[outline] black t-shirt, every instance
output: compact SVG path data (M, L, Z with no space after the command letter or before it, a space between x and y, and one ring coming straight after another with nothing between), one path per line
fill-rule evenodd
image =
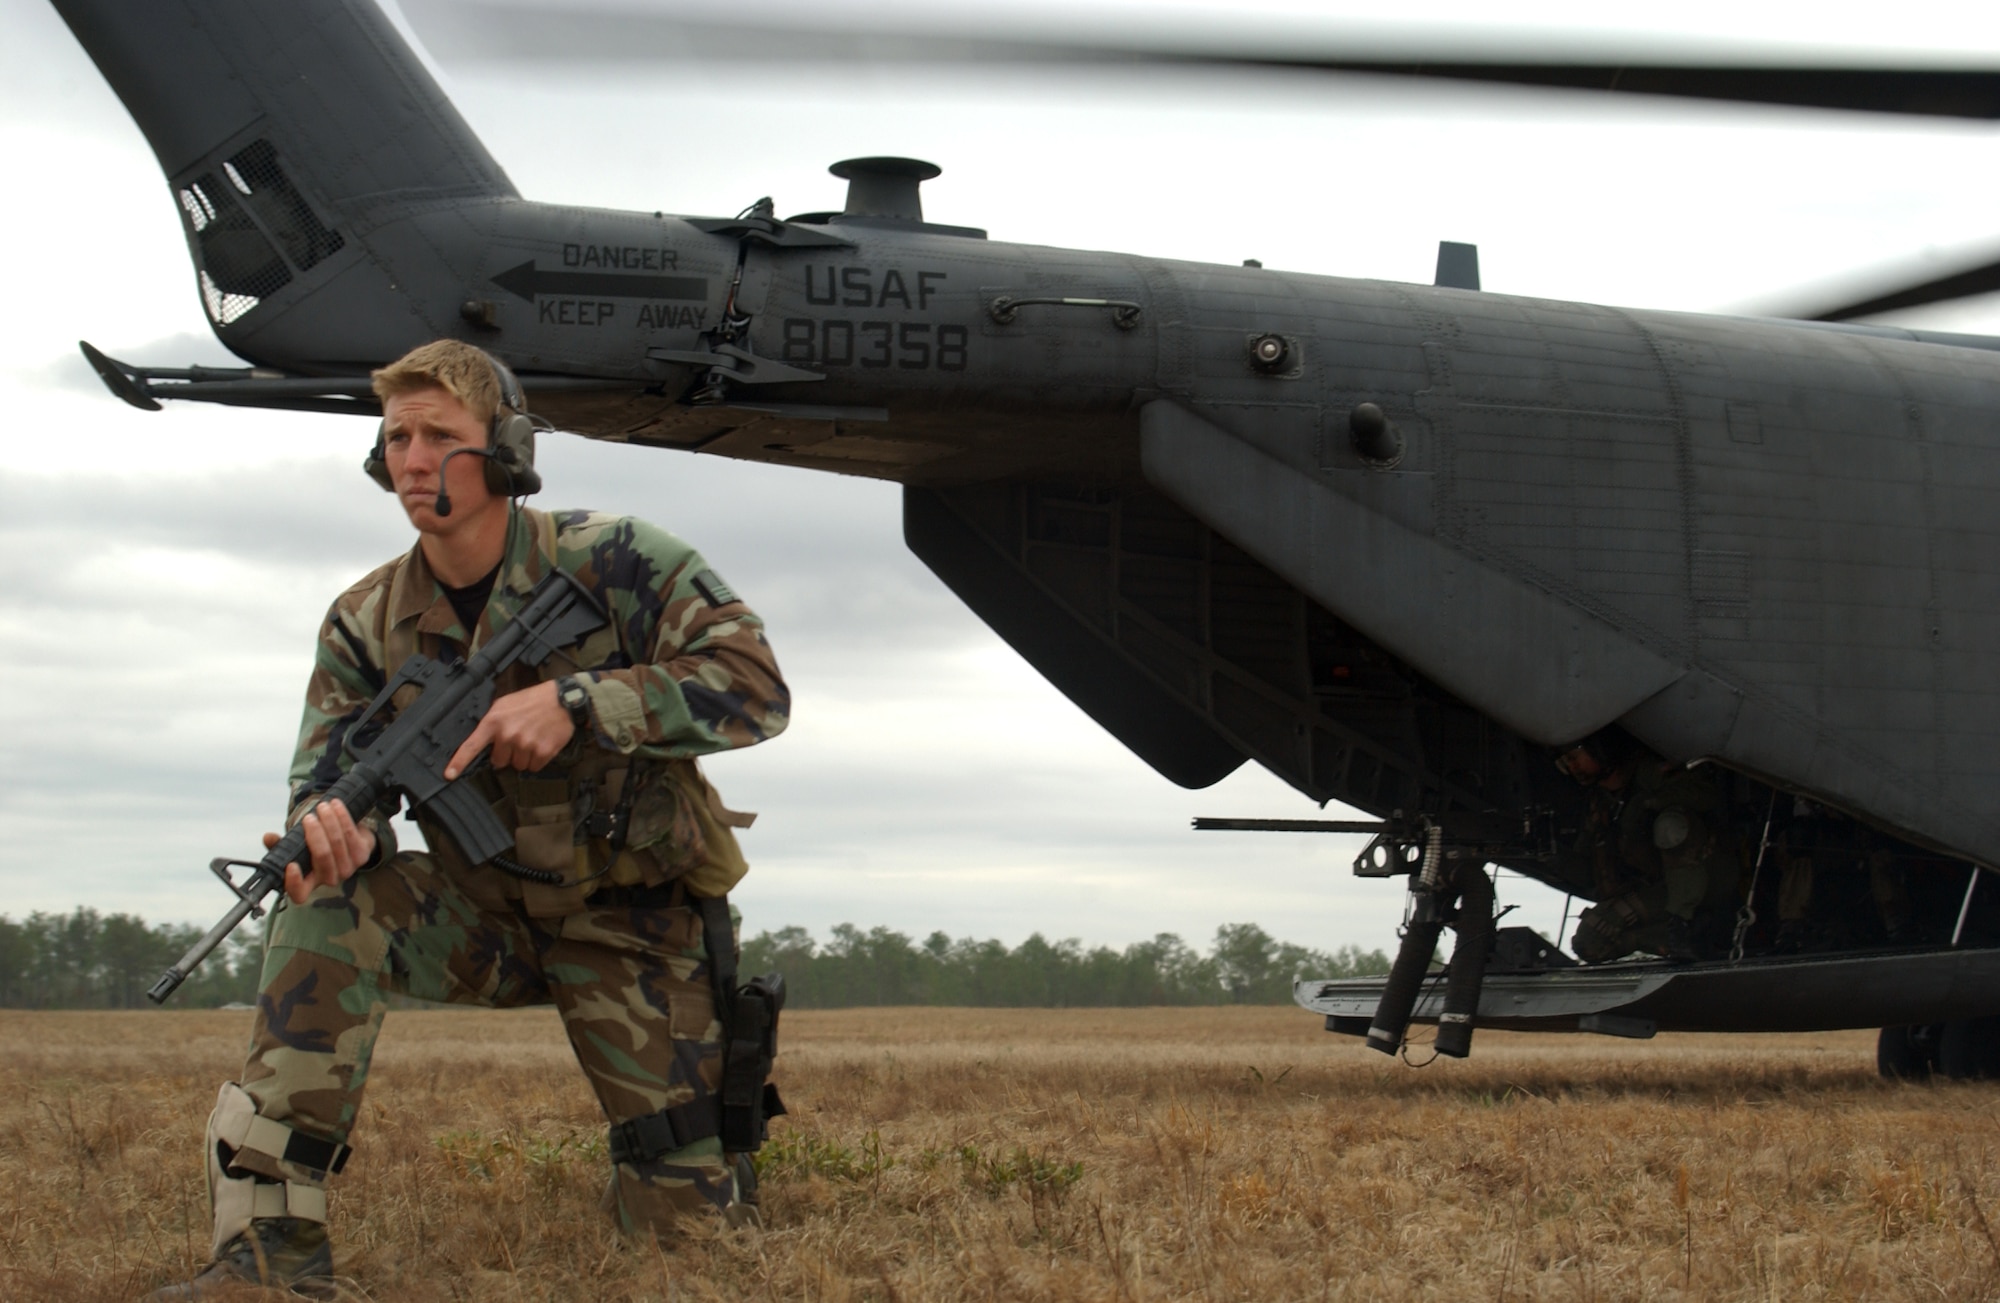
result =
M439 583L465 630L469 640L488 601L498 575L501 563L496 563L495 567L480 579L469 585L456 588Z

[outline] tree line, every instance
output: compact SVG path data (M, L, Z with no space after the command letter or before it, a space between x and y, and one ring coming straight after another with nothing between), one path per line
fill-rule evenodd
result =
M123 1009L152 1007L143 995L168 965L178 959L207 929L195 925L149 924L135 915L79 908L68 914L32 913L19 922L0 914L0 1007L35 1009ZM260 930L246 926L221 945L183 986L172 1004L182 1007L212 1007L254 1000L262 962Z
M1289 1004L1293 977L1335 977L1387 972L1387 955L1348 946L1329 953L1277 941L1253 923L1223 925L1204 954L1169 932L1119 949L1103 946L1086 949L1075 939L1051 942L1038 933L1016 946L935 932L920 943L893 929L841 924L821 943L801 926L762 932L742 942L741 971L746 975L774 971L785 974L790 1008L914 1005L1042 1007L1259 1004ZM0 914L0 1007L23 1009L149 1009L143 993L202 933L197 925L147 923L135 915L79 908L68 914L32 913L19 922ZM246 926L209 957L169 1004L175 1007L212 1007L254 1001L261 964L261 931Z
M747 975L776 970L785 975L789 1008L824 1008L885 1005L1080 1007L1291 1003L1294 977L1339 977L1388 972L1391 963L1385 953L1346 946L1329 953L1275 940L1255 924L1224 924L1205 955L1169 932L1117 949L1102 945L1086 950L1077 939L1049 942L1039 932L1011 949L998 940L955 939L935 931L919 945L905 934L880 926L867 931L844 923L821 945L801 926L760 933L742 944L742 972Z

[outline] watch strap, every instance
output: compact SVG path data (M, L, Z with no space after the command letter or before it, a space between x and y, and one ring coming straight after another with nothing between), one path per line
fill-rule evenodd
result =
M589 692L575 676L565 675L554 680L558 702L568 711L576 728L581 731L590 729L592 725Z

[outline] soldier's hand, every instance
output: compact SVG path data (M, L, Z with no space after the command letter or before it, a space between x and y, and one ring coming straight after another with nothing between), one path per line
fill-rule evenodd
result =
M576 729L569 712L558 701L555 683L550 680L496 699L474 730L452 756L443 773L447 780L455 780L484 748L491 747L489 759L492 766L533 772L544 768L568 744Z
M373 857L377 838L372 829L355 821L341 801L331 800L322 803L302 817L301 822L312 865L311 873L304 873L296 862L287 865L285 873L285 893L294 904L303 904L308 894L319 885L337 885L347 880ZM268 850L280 840L278 833L265 833L263 842Z

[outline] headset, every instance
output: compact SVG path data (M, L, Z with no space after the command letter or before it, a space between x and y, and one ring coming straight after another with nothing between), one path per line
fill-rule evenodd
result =
M482 449L462 448L449 452L440 467L436 514L448 517L452 508L444 486L444 470L452 456L467 454L485 458L485 482L490 491L515 498L539 492L544 484L534 465L538 421L527 414L525 398L515 375L503 362L480 349L493 371L502 395L488 430L488 446ZM386 491L395 491L385 455L385 426L379 426L375 444L363 462L364 472Z

